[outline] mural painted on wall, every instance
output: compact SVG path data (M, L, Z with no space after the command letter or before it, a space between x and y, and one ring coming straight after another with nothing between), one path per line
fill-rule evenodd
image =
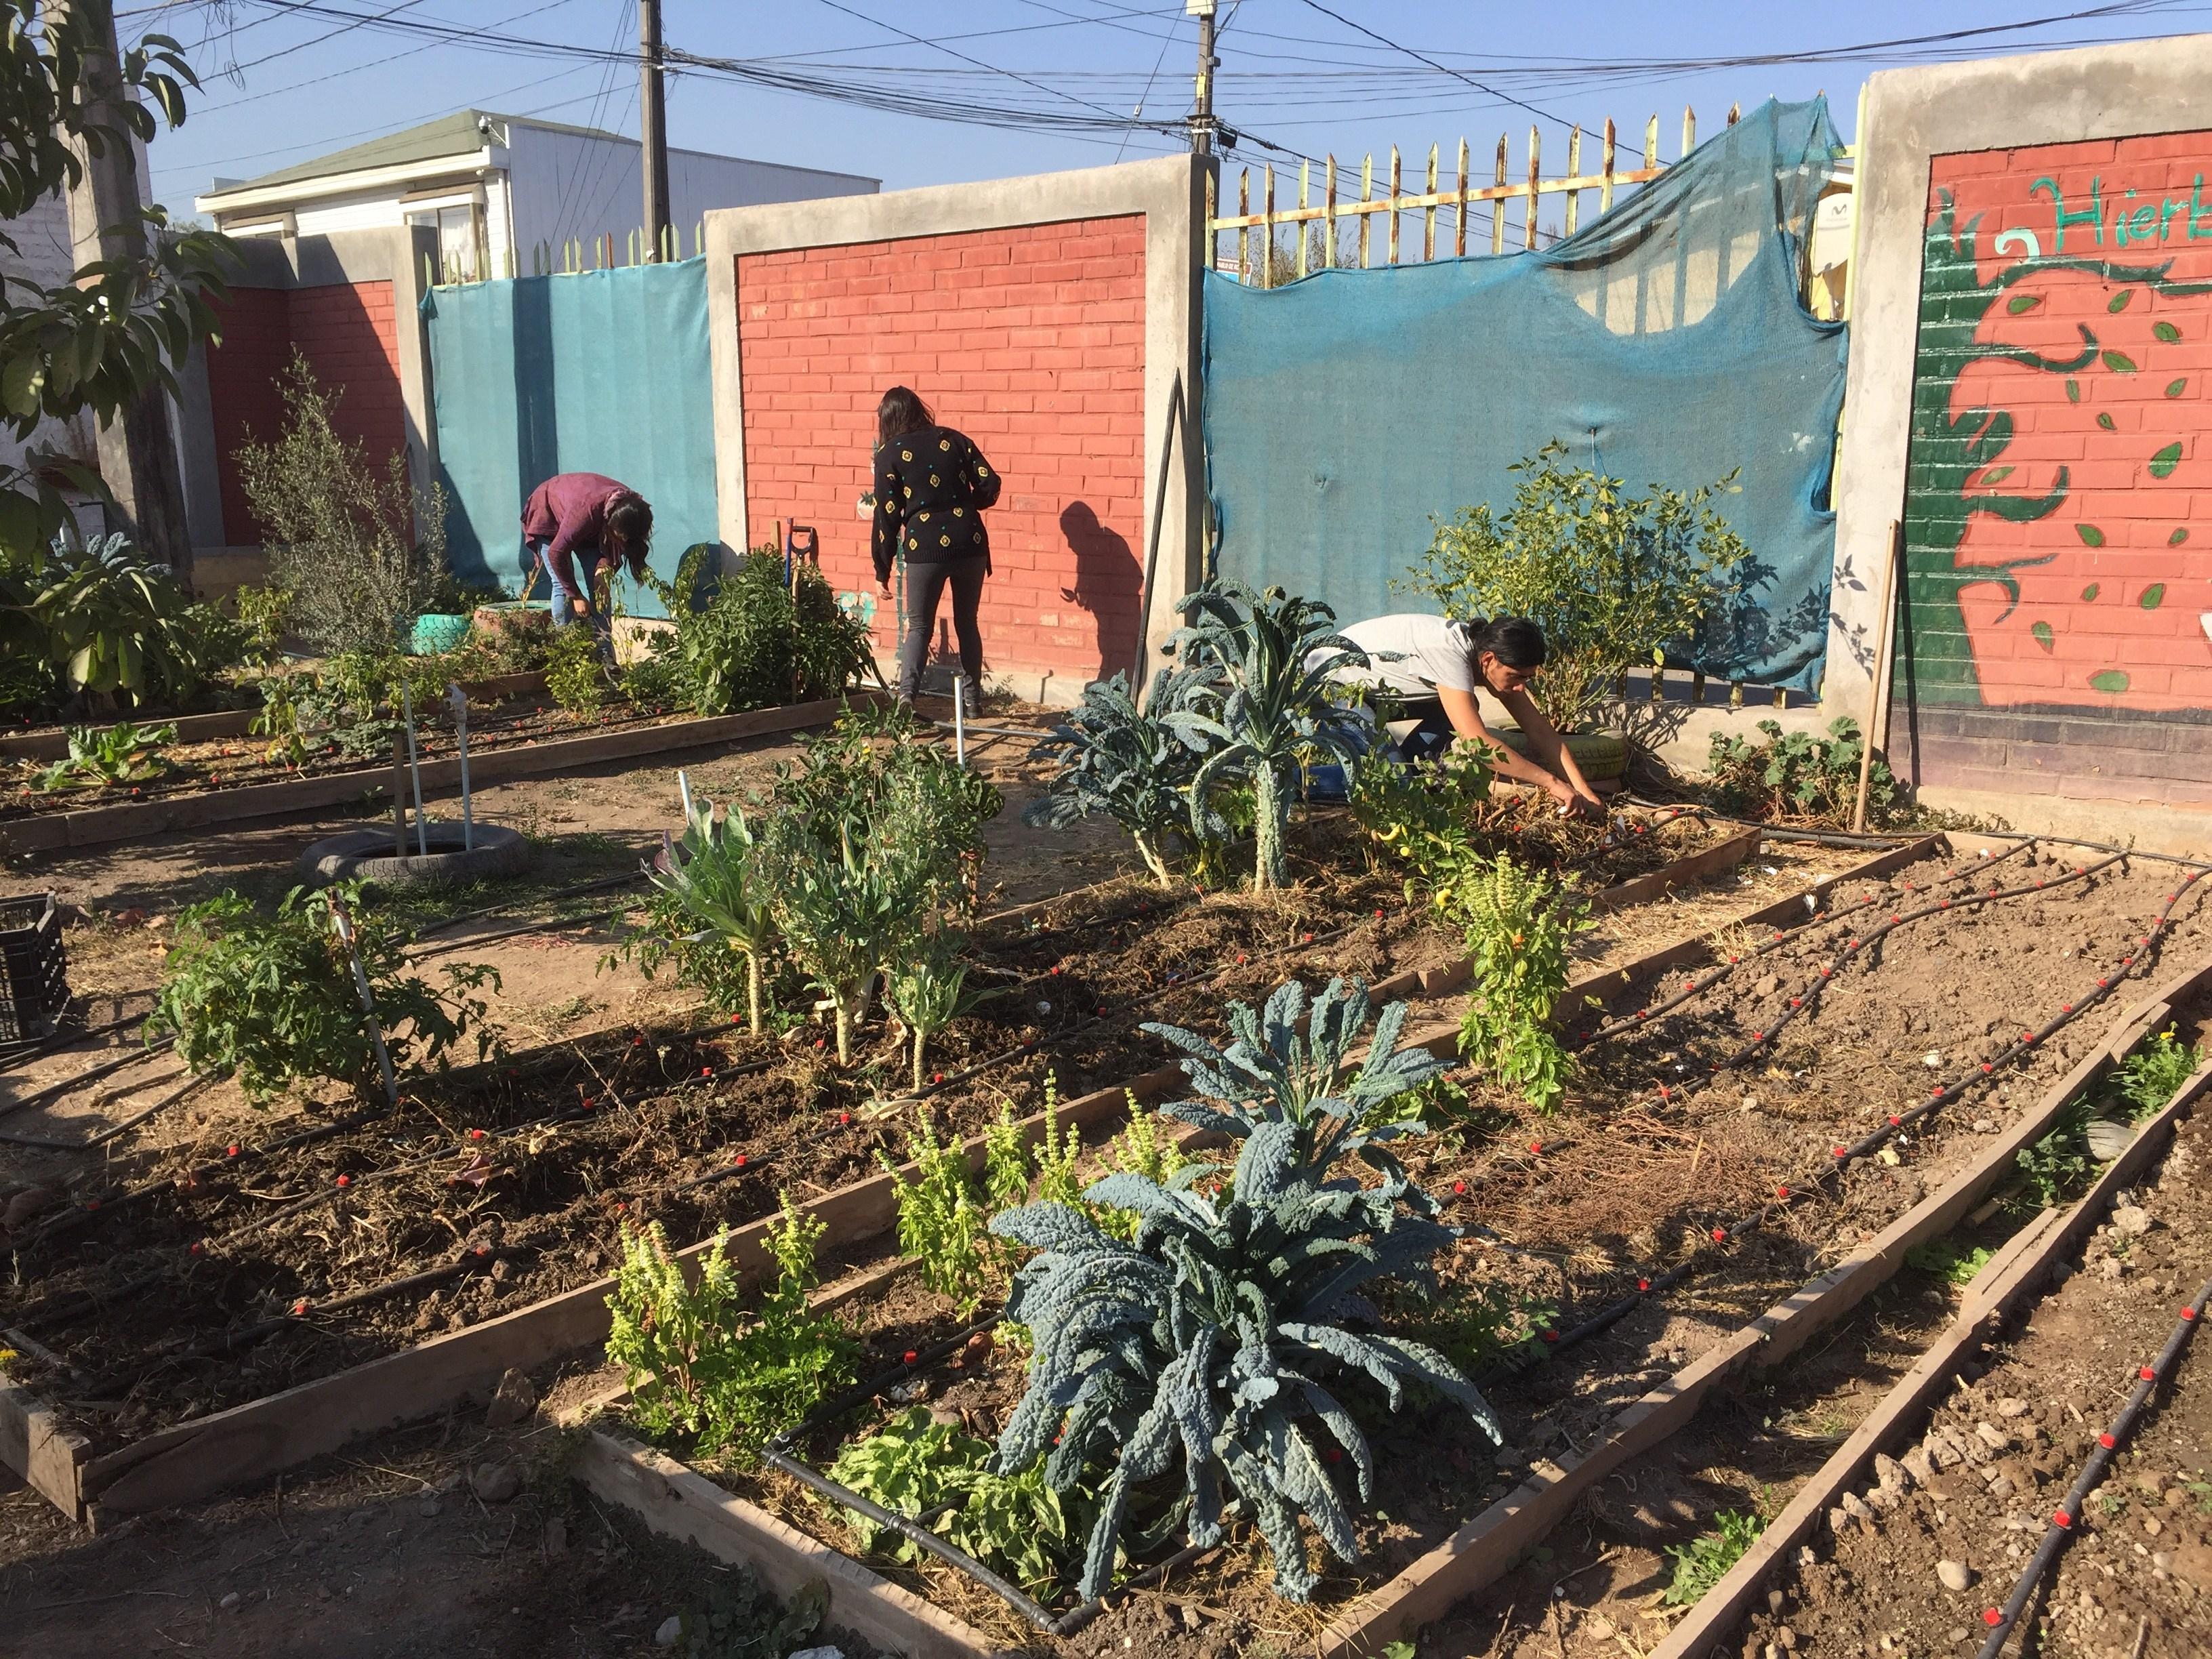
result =
M1936 157L1925 244L1906 523L1909 655L1900 653L1899 688L1927 703L2212 713L2212 132Z

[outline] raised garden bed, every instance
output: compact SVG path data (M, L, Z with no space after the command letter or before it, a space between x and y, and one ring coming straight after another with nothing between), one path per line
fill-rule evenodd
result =
M82 1436L57 1503L143 1510L251 1477L489 1386L501 1370L591 1345L605 1334L605 1271L623 1220L663 1219L680 1240L729 1222L747 1267L759 1265L758 1223L784 1187L831 1225L829 1250L880 1237L894 1215L889 1181L870 1172L877 1149L902 1150L906 1114L874 1115L866 1079L833 1071L808 1045L764 1045L719 1033L672 1042L617 1036L431 1091L393 1117L308 1125L295 1145L272 1133L185 1149L67 1212L23 1244L27 1376L46 1399L102 1401L47 1420L58 1433ZM1425 972L1449 976L1456 945L1380 877L1355 876L1313 892L1189 901L1127 883L1103 890L1098 906L1026 911L984 939L984 958L1022 993L943 1041L945 1083L929 1101L939 1127L971 1135L1008 1099L1032 1109L1050 1070L1070 1097L1059 1113L1094 1144L1126 1109L1127 1088L1153 1100L1178 1079L1134 1025L1148 1017L1209 1025L1226 997L1259 998L1286 975L1355 971L1412 989ZM1753 840L1685 821L1635 839L1634 863L1652 862L1651 843L1703 842L1681 865L1693 874L1746 855Z

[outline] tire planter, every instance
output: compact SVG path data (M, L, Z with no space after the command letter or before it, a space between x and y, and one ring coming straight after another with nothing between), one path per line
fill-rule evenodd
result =
M425 613L416 617L411 626L407 647L410 655L432 655L452 650L459 645L469 631L472 623L470 616L444 613Z
M1628 747L1625 736L1616 732L1567 734L1564 742L1587 780L1593 782L1620 778L1626 771ZM1528 738L1517 726L1493 728L1499 739L1522 757L1528 755Z
M423 825L423 839L430 851L403 857L393 854L394 831L388 826L361 829L313 842L298 860L308 879L319 885L356 878L386 887L422 886L502 878L517 872L528 864L532 850L530 842L516 830L479 823L473 830L473 846L465 849L462 825L433 822ZM407 842L415 845L415 833L410 827Z

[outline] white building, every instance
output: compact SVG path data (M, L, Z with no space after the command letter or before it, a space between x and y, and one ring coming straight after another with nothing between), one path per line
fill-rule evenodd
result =
M556 262L562 245L612 235L618 263L629 263L641 221L641 146L638 141L601 131L472 109L245 180L221 179L194 204L217 228L234 235L303 236L413 224L434 226L439 233L445 281L532 274L533 250L549 248ZM878 179L673 149L669 153L671 222L686 254L696 251L692 238L702 215L711 209L877 192Z

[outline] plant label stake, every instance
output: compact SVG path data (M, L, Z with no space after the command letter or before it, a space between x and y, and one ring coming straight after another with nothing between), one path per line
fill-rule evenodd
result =
M458 738L465 852L473 850L471 797L469 769L466 722L467 698L462 688L457 683L449 684L449 696L453 709Z
M355 947L355 939L350 918L342 901L333 896L330 903L334 928L348 956L350 969L364 1012L371 1040L379 1064L380 1075L389 1103L396 1112L399 1103L395 1076L368 979Z
M418 855L427 857L427 833L423 814L416 728L411 707L411 693L409 683L403 672L402 681L403 715L406 738L409 763L412 781L412 795Z
M956 748L956 759L963 769L965 764L964 738L964 680L962 675L956 673L953 682Z
M392 771L391 787L393 809L394 857L405 857L407 817L406 795L406 775L403 750L399 739L395 736L392 747Z

